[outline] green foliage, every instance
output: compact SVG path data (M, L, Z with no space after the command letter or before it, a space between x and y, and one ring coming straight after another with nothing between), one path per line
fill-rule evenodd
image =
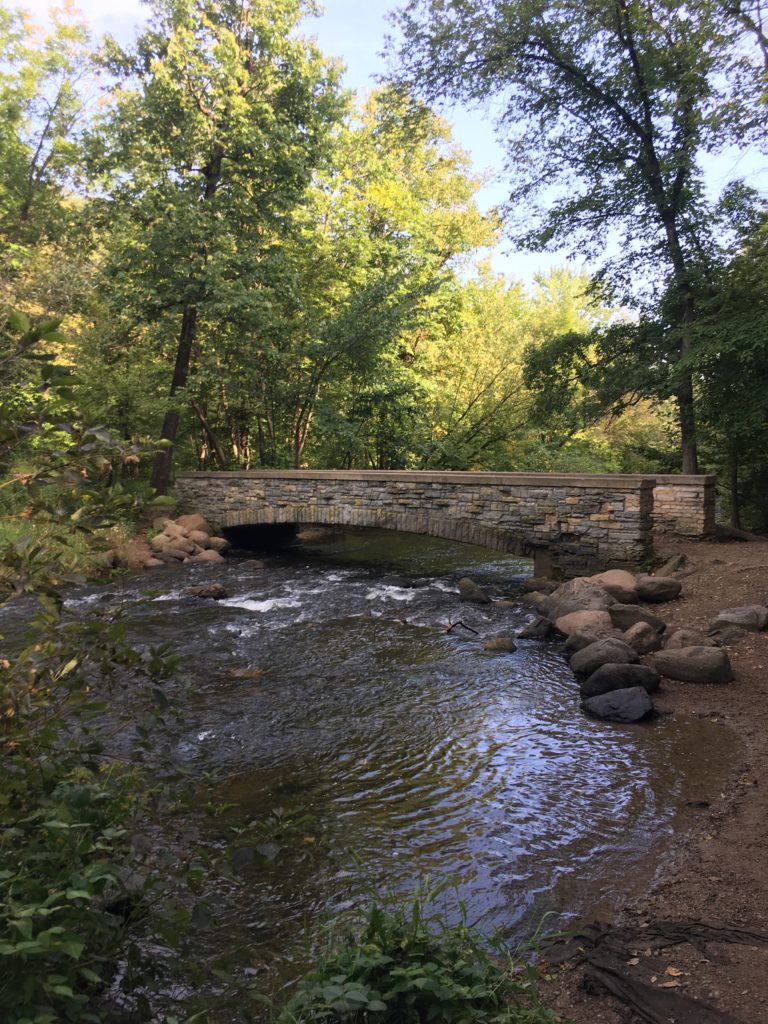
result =
M109 983L126 939L125 918L111 909L116 900L136 898L137 886L130 886L131 831L144 816L147 791L134 767L110 756L100 722L120 685L131 685L141 729L142 702L152 718L163 702L161 686L172 666L167 650L155 649L142 656L125 646L122 628L96 620L83 624L61 622L55 603L47 600L43 611L31 625L36 634L35 642L4 662L0 686L0 743L4 763L0 799L0 1000L1 1022L101 1019L94 1012L93 995Z
M479 936L467 924L462 910L460 924L449 925L430 907L446 885L418 890L409 903L392 896L371 905L360 932L343 944L334 944L298 985L296 992L277 1016L277 1024L300 1024L313 1021L358 1023L379 1021L383 1024L421 1024L432 1021L442 1024L555 1024L555 1017L537 1004L532 978L513 970L514 966L508 957L492 957Z

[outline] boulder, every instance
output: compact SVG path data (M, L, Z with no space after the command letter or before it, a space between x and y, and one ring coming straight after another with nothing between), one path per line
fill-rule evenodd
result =
M663 645L661 634L648 622L638 622L627 629L623 635L625 642L641 655L647 654L660 650Z
M463 577L458 581L458 585L460 601L468 603L483 604L491 604L491 599L485 590L468 577Z
M638 622L645 622L649 624L661 634L666 628L666 623L660 618L645 610L633 605L617 603L610 607L609 613L612 624L620 630L625 631Z
M543 616L537 616L523 628L518 635L518 639L548 640L555 630L554 622Z
M222 563L226 560L218 552L212 549L206 549L196 554L189 558L189 561L194 562L201 562Z
M153 557L149 557L143 564L143 568L148 569L156 568L164 566L166 564L163 560Z
M521 589L523 593L534 592L538 592L546 594L550 594L561 585L556 581L541 577L532 577L523 581L521 585Z
M197 514L186 514L176 517L175 524L179 527L187 531L199 531L204 533L209 536L213 535L214 531L204 518Z
M625 570L615 569L591 576L592 582L607 592L618 602L630 604L637 603L637 592L635 576Z
M484 645L484 650L510 653L514 653L517 649L517 645L511 637L503 636L497 636L487 640Z
M537 610L543 610L547 603L548 597L546 594L538 592L528 592L530 593L525 593L520 596L520 603L531 606Z
M211 583L189 587L182 590L181 595L185 597L204 599L222 600L229 596L228 592L220 583Z
M640 686L635 686L588 698L582 701L582 708L586 713L609 721L623 723L632 723L640 721L649 717L655 713L655 709L646 689Z
M599 634L612 629L611 619L607 611L575 611L555 619L555 627L567 636L577 632L594 632Z
M188 552L182 550L174 547L166 547L156 553L154 556L166 562L184 562L189 556Z
M715 630L709 630L707 640L712 644L716 646L726 646L736 644L745 636L747 631L736 625L724 625Z
M750 605L725 609L721 610L710 624L710 630L717 630L726 626L735 626L751 632L758 632L764 630L768 627L768 607L757 605Z
M202 531L194 530L188 532L189 541L191 540L201 548L207 548L209 545L209 536Z
M547 599L545 614L554 621L572 612L591 610L605 610L615 603L615 599L603 589L597 586L588 578L576 578L558 587Z
M727 683L734 678L728 655L720 647L692 646L684 648L661 651L654 655L653 662L654 667L663 676L677 680L701 683Z
M183 537L187 537L188 533L187 529L173 520L169 519L165 524L162 532L167 536L173 538L182 536Z
M652 668L643 664L606 663L594 671L580 686L580 693L583 699L597 696L618 690L640 686L648 692L654 692L660 687L660 674Z
M206 547L212 549L221 553L227 550L231 547L230 541L222 537L210 536L208 540Z
M666 640L664 644L665 649L670 650L696 646L707 646L712 647L717 646L714 641L706 637L702 637L697 631L687 628L683 628L673 632Z
M685 554L675 554L656 570L655 575L662 577L671 577L676 575L685 565L687 560Z
M570 661L570 668L578 675L589 676L604 664L633 663L639 661L639 655L635 650L623 641L615 638L607 638L598 640L573 654Z
M593 643L605 638L610 637L623 638L623 632L612 628L599 630L579 630L568 635L565 644L566 651L571 652L579 651Z
M643 602L652 603L666 602L676 599L682 590L682 583L677 579L670 577L642 575L637 577L637 589L638 599Z

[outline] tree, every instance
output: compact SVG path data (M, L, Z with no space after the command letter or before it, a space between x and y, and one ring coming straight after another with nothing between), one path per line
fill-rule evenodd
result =
M305 191L343 107L336 87L337 69L295 33L305 10L302 0L221 0L156 0L152 22L130 53L109 40L104 61L118 82L113 105L91 140L92 164L103 173L109 193L101 211L113 238L104 273L111 279L110 303L127 339L137 334L151 338L174 366L161 435L170 445L157 459L151 482L161 494L168 486L172 445L177 439L180 417L179 399L187 387L195 353L201 341L213 345L219 332L258 331L259 322L270 321L273 294L280 286L282 232ZM167 334L175 329L176 345L170 346Z
M626 300L632 295L652 301L665 294L669 347L663 358L679 412L683 472L697 471L694 387L690 364L697 296L717 265L728 204L714 205L705 196L701 158L734 143L742 143L762 130L756 107L763 83L743 57L741 43L749 28L723 5L704 0L691 7L676 0L592 0L586 4L572 0L498 0L490 5L479 0L412 0L398 17L403 34L401 76L429 99L445 96L477 101L500 95L505 109L499 125L507 140L512 186L507 214L518 224L520 241L532 248L564 246L589 257L602 256L607 245L617 254L605 261L597 278Z
M61 244L72 221L71 185L79 165L79 137L84 125L87 104L84 95L90 63L87 28L75 20L70 7L52 13L52 27L48 34L34 28L22 15L0 6L0 244L0 321L4 321L8 308L36 305L38 311L50 312L47 285L39 280L55 261L50 256Z

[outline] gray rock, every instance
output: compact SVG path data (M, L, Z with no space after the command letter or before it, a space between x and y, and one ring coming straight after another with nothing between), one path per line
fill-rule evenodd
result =
M459 597L462 602L480 604L491 604L491 599L485 590L468 577L463 577L458 581Z
M658 651L663 646L661 634L650 624L646 622L637 622L623 634L624 641L641 655Z
M502 636L498 636L488 639L484 645L484 650L510 653L514 653L517 649L517 645L511 637Z
M669 577L641 575L637 579L637 589L638 599L643 602L652 603L666 602L676 599L682 590L682 584L680 580Z
M518 635L519 639L547 640L551 637L555 630L554 622L543 616L537 616L523 628Z
M706 639L706 643L715 646L728 646L738 643L747 634L746 630L734 625L724 625L715 630L710 630Z
M768 625L768 607L757 605L750 605L725 609L721 610L711 622L710 629L717 630L725 626L735 626L751 632L758 632L766 629Z
M585 699L618 690L640 686L648 692L654 692L660 687L660 674L649 666L637 664L606 663L594 671L580 686L580 695Z
M579 651L592 644L602 639L613 637L623 639L623 634L621 631L611 627L604 630L589 630L591 629L578 630L568 635L565 644L566 651L571 652Z
M719 647L693 646L679 649L668 649L657 653L653 659L654 668L663 676L677 680L702 683L727 683L734 678L728 655Z
M609 614L613 625L620 630L625 631L638 622L645 622L649 624L661 634L666 628L666 623L660 618L645 610L633 605L616 603L610 607Z
M707 646L712 647L717 646L714 641L706 637L702 637L697 631L687 628L683 628L673 632L666 640L664 644L665 649L670 650L678 649L696 646Z
M621 640L614 638L606 638L597 641L574 654L570 661L570 667L576 674L588 676L597 670L600 666L611 663L636 663L639 659L638 653L631 647Z
M589 698L582 701L582 708L586 713L609 721L623 723L634 723L649 717L655 713L654 706L645 688L636 686Z

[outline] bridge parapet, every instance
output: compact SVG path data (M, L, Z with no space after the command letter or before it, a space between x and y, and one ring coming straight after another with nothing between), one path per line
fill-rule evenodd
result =
M261 471L180 473L177 477L177 492L182 508L199 512L218 528L263 524L308 523L386 528L477 544L537 559L541 571L548 559L565 576L612 567L634 567L644 562L650 553L652 526L666 526L690 536L707 532L710 495L713 521L714 477L657 477L637 475L483 473L412 471L265 470Z

